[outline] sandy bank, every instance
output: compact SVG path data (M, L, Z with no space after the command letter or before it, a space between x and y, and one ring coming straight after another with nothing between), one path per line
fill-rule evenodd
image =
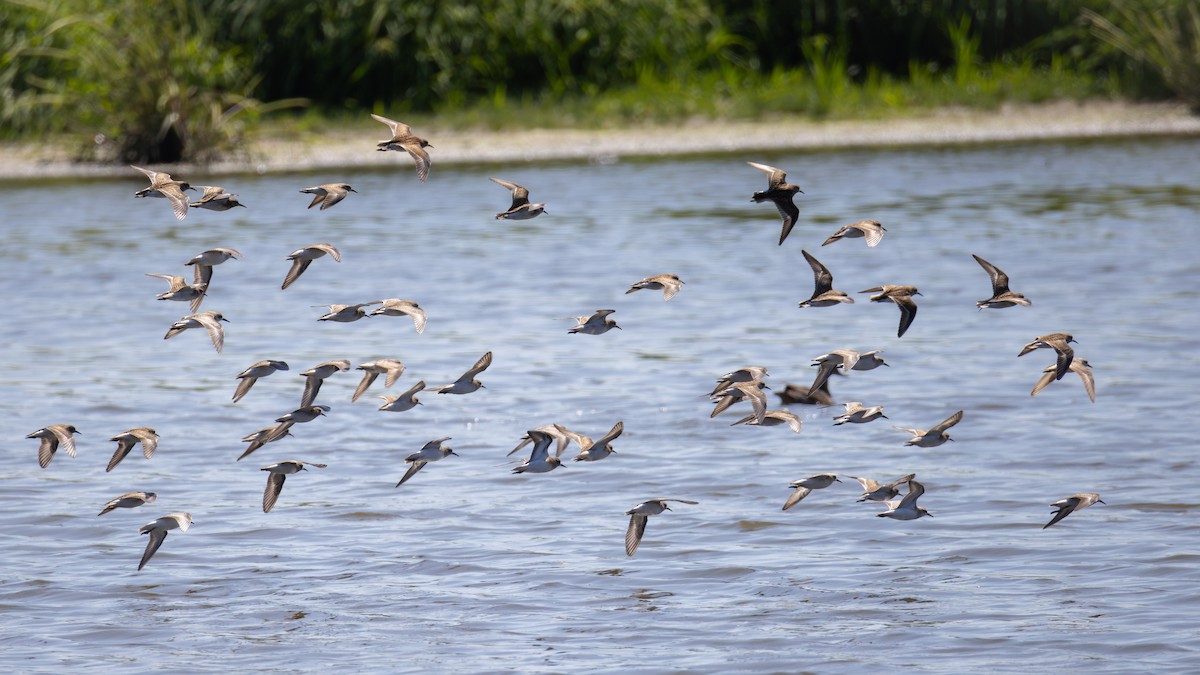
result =
M925 146L1163 135L1200 135L1200 117L1188 113L1186 107L1166 104L1090 103L1059 103L1031 106L1009 106L997 111L946 109L922 116L879 120L815 121L799 118L760 122L686 122L671 126L612 130L564 130L468 131L421 129L417 131L431 140L434 165L463 163L506 163L557 160L613 161L628 156L663 156L721 152L756 152L904 146ZM382 127L365 116L362 126L298 138L259 137L244 158L200 167L178 166L177 172L216 174L257 172L261 173L396 165L396 154L374 152L373 143L383 137ZM127 174L128 167L72 163L67 149L29 144L0 145L0 180L45 177L83 177Z

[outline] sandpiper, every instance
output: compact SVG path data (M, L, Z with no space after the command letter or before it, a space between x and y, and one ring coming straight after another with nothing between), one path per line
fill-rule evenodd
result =
M397 412L401 412L409 410L418 405L422 405L420 401L414 395L425 388L425 382L420 380L408 390L401 394L396 396L384 396L378 397L385 402L378 409L382 411Z
M874 247L879 244L886 230L878 221L870 220L863 220L842 227L823 242L822 246L826 246L844 238L865 238L868 247Z
M798 304L801 308L812 307L826 307L844 303L852 304L855 300L843 292L832 289L832 276L828 269L819 261L806 251L802 249L802 254L808 262L814 274L814 291L811 298Z
M766 411L760 416L754 414L748 415L732 423L731 425L746 425L772 427L787 424L795 433L800 433L802 429L802 422L799 416L785 409L778 410Z
M1043 530L1057 523L1075 511L1083 509L1095 503L1099 503L1104 504L1098 493L1078 493L1050 504L1051 507L1056 507L1057 509L1053 515L1052 520L1043 527Z
M138 427L117 435L109 439L118 443L117 447L106 468L106 472L111 472L129 453L135 445L140 443L145 459L151 459L158 445L158 434L154 429L147 427Z
M189 204L193 208L200 208L213 211L221 212L229 210L236 207L245 207L237 199L238 195L225 192L224 188L217 186L195 186L204 191L203 196L198 200Z
M576 461L597 461L603 459L616 452L612 447L611 442L620 436L624 430L623 421L618 421L604 436L595 441L588 437L558 425L559 430L563 432L566 437L577 444L582 451L572 459Z
M577 334L599 335L607 332L613 328L622 328L608 316L617 310L611 309L600 309L588 316L571 317L577 322L576 326L568 330L568 333Z
M864 490L857 501L887 501L895 497L899 492L898 486L915 478L915 474L908 474L890 482L882 484L873 479L848 475L847 477L858 481Z
M193 313L197 311L206 293L208 283L200 282L189 284L184 277L176 275L146 273L145 276L163 279L169 284L168 291L157 296L157 300L185 301L190 302L190 309Z
M401 316L407 315L411 317L417 334L423 333L427 319L426 312L415 302L408 300L395 298L381 300L382 306L372 311L370 315Z
M319 204L321 205L320 210L325 210L335 205L341 201L347 196L349 192L356 192L349 184L341 183L330 183L307 188L300 190L301 193L312 194L315 196L307 208L310 209Z
M331 407L324 405L307 405L299 408L274 420L279 423L266 442L277 440L288 434L290 429L294 424L311 422L329 411Z
M279 440L284 437L293 435L290 431L290 423L285 426L283 422L279 424L266 427L250 434L244 437L242 441L250 444L246 449L236 460L240 461L267 443Z
M734 384L742 382L761 382L768 374L767 368L762 366L755 366L751 365L731 371L720 376L714 389L710 392L710 396L716 395Z
M457 455L454 450L443 445L444 441L448 441L451 437L444 437L427 442L420 451L407 456L404 461L410 465L406 473L394 487L398 487L408 480L424 467L427 463L440 460L450 455Z
M38 458L40 468L47 467L60 447L72 458L77 457L75 441L73 435L77 434L82 435L74 425L64 424L55 424L38 430L27 435L26 438L36 438L40 439Z
M550 434L534 429L526 432L527 436L534 442L534 447L529 458L525 460L523 464L512 469L512 473L516 474L529 473L546 473L564 465L558 456L549 455L549 446L556 440Z
M205 328L215 349L218 353L222 351L224 340L224 329L220 322L228 322L220 312L208 311L184 316L172 324L163 339L168 339L188 329L199 328Z
M844 404L845 412L841 415L835 417L835 426L847 423L866 423L879 418L889 419L883 413L883 406L873 406L867 407L863 406L861 402L853 401Z
M170 530L177 529L185 533L193 523L191 515L185 512L175 512L167 515L145 524L139 530L139 534L149 534L149 540L138 567L139 571L145 566L162 544Z
M1086 392L1091 402L1095 403L1095 382L1091 366L1086 359L1078 358L1073 358L1068 369L1078 374L1082 381ZM1043 370L1043 374L1036 383L1030 394L1032 397L1055 381L1056 365L1050 365Z
M843 375L849 370L869 371L881 366L889 366L882 357L878 357L882 350L876 350L860 353L856 351L847 349L843 350L834 350L813 359L812 365L818 367L818 371L810 390L824 386L829 376L838 371Z
M735 403L745 400L751 403L753 413L751 417L756 420L760 421L765 418L767 400L764 390L768 387L761 381L752 381L750 382L738 382L728 386L717 394L711 397L716 404L709 417L712 418L723 412Z
M661 274L646 278L631 285L631 287L624 294L630 294L642 289L655 290L662 290L664 301L668 301L676 295L684 283L676 274Z
M1074 352L1069 343L1076 342L1070 334L1062 333L1053 333L1038 337L1024 346L1018 356L1019 357L1040 348L1049 348L1054 349L1057 355L1055 370L1055 380L1060 380L1069 370L1074 357Z
M1009 289L1009 278L1005 273L995 266L977 255L972 254L977 263L989 274L993 291L992 297L986 300L981 300L976 303L979 309L988 308L1007 308L1015 305L1028 306L1032 304L1023 294L1014 292Z
M782 226L779 245L787 238L795 224L799 214L798 209L794 203L794 197L796 193L804 193L798 186L786 182L786 174L783 170L766 165L747 161L748 165L768 174L768 190L757 192L752 196L752 201L759 203L766 201L770 201L774 203L782 220Z
M415 163L418 177L421 182L425 182L428 176L431 160L425 148L433 147L428 141L413 134L409 125L394 121L376 114L370 114L373 119L388 126L392 134L391 139L377 143L377 151L398 150L403 150L409 153Z
M340 359L321 363L299 374L306 379L305 386L300 404L301 408L312 405L325 379L338 372L344 372L350 370L351 364L350 360Z
M291 260L292 265L284 279L281 289L286 289L299 278L314 260L327 254L337 262L341 263L341 255L339 250L331 244L325 243L317 243L295 250L285 258Z
M496 214L495 219L520 220L531 219L545 212L545 203L531 203L528 197L530 192L525 188L517 184L495 178L488 178L493 182L511 191L512 203L507 211Z
M649 516L672 510L666 502L675 502L694 505L699 503L692 500L672 498L657 498L643 501L624 513L631 516L625 537L625 548L627 556L633 556L643 537Z
M931 512L915 503L925 491L922 484L914 480L908 480L908 491L901 500L890 500L886 502L888 510L884 512L875 514L879 517L886 517L899 520L914 520L924 516L932 516Z
M357 401L381 374L386 375L384 387L390 388L407 367L399 360L386 358L360 364L355 368L365 372L352 397L352 402Z
M475 377L492 365L493 356L491 350L479 358L472 367L465 372L453 383L430 388L430 391L434 391L440 394L469 394L485 386Z
M819 387L805 386L793 384L786 384L783 390L774 393L779 397L782 405L800 404L830 406L836 404L829 389L828 381L824 381Z
M156 500L156 493L152 492L137 491L125 493L107 502L98 516L104 515L118 508L134 508L145 504L152 503Z
M902 337L914 320L918 309L913 297L915 295L922 295L916 286L883 285L860 291L860 293L878 293L870 298L870 302L877 302L892 301L898 308L901 315L897 337Z
M303 470L307 470L307 466L313 466L319 468L326 468L326 464L311 462L304 462L296 460L286 460L260 469L269 473L267 484L263 496L263 509L264 513L270 512L275 505L284 484L287 475L293 474Z
M131 167L143 173L151 182L150 186L135 193L135 197L152 197L165 198L170 201L176 218L182 221L187 217L189 203L185 191L195 189L185 181L173 180L169 174L161 172L157 172L131 165Z
M809 495L814 489L822 489L830 486L835 482L842 482L838 479L836 474L816 474L807 478L792 482L788 486L795 491L788 498L782 508L785 511L789 509Z
M236 376L240 381L231 400L236 403L244 397L259 378L267 376L277 371L286 371L290 369L285 361L268 359L256 362L244 370Z
M242 254L234 248L214 248L203 251L185 262L185 266L194 266L194 274L195 284L203 284L207 287L211 280L213 267L223 263L231 258L238 259Z
M313 307L327 307L329 311L317 319L318 321L349 322L354 322L369 315L363 308L369 306L380 304L381 301L372 301L372 302L353 304L338 304L318 305Z
M936 447L954 439L948 435L947 430L960 422L963 417L963 411L960 410L928 430L894 427L909 434L913 437L905 442L905 446L915 446L925 448Z

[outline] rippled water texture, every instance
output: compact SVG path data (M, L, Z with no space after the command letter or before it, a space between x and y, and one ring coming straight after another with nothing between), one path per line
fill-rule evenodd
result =
M642 671L1175 671L1200 670L1200 531L1196 518L1197 309L1200 142L1192 138L1093 144L1035 144L978 149L894 150L482 168L438 167L422 186L403 155L393 171L220 178L250 208L173 220L166 201L132 199L143 178L131 169L128 180L0 186L0 287L4 292L0 476L0 663L21 672L129 669ZM730 427L741 407L712 420L706 394L719 374L750 363L768 366L773 388L812 380L811 358L835 348L882 349L892 366L833 380L836 399L884 405L888 420L832 427L838 409L796 405L805 429ZM331 376L317 399L333 410L239 463L240 438L298 405L302 370L329 359L400 358L409 368L392 390L450 382L489 349L496 355L482 390L466 396L423 395L425 405L403 414L377 412L382 385L351 405L357 372ZM229 316L225 352L218 355L200 331L161 338L187 304L154 300L165 285L143 273L187 273L183 261L213 245L239 248L245 258L217 267L205 307ZM626 425L614 457L541 475L511 476L505 456L525 430L556 421L597 438L619 419ZM904 523L875 517L878 506L855 503L857 484L835 484L782 513L788 481L827 471L889 479L915 470L933 517ZM1070 331L1097 374L1098 400L1091 404L1073 373L1032 399L1028 393L1053 354L1015 355L1034 335ZM803 189L800 223L782 247L774 208L748 201L766 182L745 160L782 166ZM385 297L414 298L430 313L423 336L404 318L377 317L349 324L317 323L321 304L362 302ZM652 518L637 556L624 556L625 510L651 496L699 500ZM905 338L895 338L899 312L854 292L880 284L918 284L920 312ZM856 304L800 310L813 285L801 248L818 255ZM60 455L43 471L27 433L56 422L80 428L78 458ZM180 509L196 518L191 532L173 534L140 574L141 524ZM1002 267L1033 307L976 312L991 289L972 252ZM106 475L111 436L135 426L154 426L163 438L152 461L135 452ZM521 224L493 220L509 201L489 175L525 184L550 214ZM329 464L289 478L273 513L262 513L263 465L292 458ZM942 448L907 448L892 425L926 428L961 408L966 417ZM289 251L317 241L338 245L344 262L321 258L287 291L280 290ZM444 435L461 455L431 465L397 490L403 456ZM237 405L230 403L237 371L262 358L286 359L293 369L264 379ZM300 187L343 179L359 190L331 211L308 210ZM878 218L889 232L874 250L857 239L819 246L842 223ZM623 329L600 336L568 335L569 317L610 306ZM1052 500L1091 490L1106 500L1044 531ZM687 283L670 303L651 291L623 295L631 282L670 271ZM156 490L158 503L96 517L103 502L129 490Z

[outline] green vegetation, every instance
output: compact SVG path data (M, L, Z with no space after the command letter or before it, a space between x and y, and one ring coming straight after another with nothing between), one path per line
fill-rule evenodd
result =
M1200 89L1200 8L1186 0L922 0L813 0L801 4L748 0L487 0L449 4L430 0L341 0L335 3L297 3L287 0L0 0L0 132L8 136L65 133L88 140L78 153L85 158L130 161L205 160L231 150L264 112L309 100L311 108L290 118L300 125L370 110L405 119L434 118L443 126L601 126L661 123L689 118L764 119L787 115L866 117L903 114L945 105L992 107L1005 103L1121 96L1178 96L1196 107Z

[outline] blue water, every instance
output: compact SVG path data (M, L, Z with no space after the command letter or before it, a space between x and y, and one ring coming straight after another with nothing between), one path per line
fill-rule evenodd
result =
M11 671L149 670L669 672L764 671L1186 671L1200 669L1200 528L1195 517L1198 320L1200 139L717 157L664 161L439 168L423 186L402 157L393 171L185 178L225 185L250 208L174 220L165 201L132 199L143 179L0 185L0 288L6 301L0 388L0 665ZM805 429L732 427L745 403L712 420L706 394L720 374L750 363L768 366L773 389L812 380L811 358L837 348L882 349L891 366L832 380L836 400L883 405L889 420L833 427L839 408L798 407ZM421 395L424 405L405 413L377 412L383 381L352 405L357 372L331 376L317 399L332 411L238 463L242 437L299 405L301 371L328 359L400 358L408 368L390 394L416 383L448 384L487 350L495 353L482 390L466 396ZM597 438L620 419L626 427L614 457L541 475L511 476L505 455L526 430L555 421ZM217 267L205 306L230 318L221 355L199 330L161 339L188 305L154 300L166 284L143 273L191 274L182 262L214 245L240 249L244 258ZM825 471L887 479L916 471L933 517L905 523L877 517L848 478L782 513L788 481ZM1032 398L1028 395L1052 353L1015 354L1037 334L1070 331L1096 372L1098 400L1092 405L1074 373ZM782 247L774 208L748 201L766 182L745 160L781 166L802 189L800 223ZM325 305L387 298L413 298L430 313L422 336L403 318L377 317L349 324L317 323ZM699 500L653 518L635 558L624 556L625 510L652 496ZM855 292L880 284L917 284L920 312L905 338L895 338L899 312ZM32 431L57 422L79 427L79 455L38 468ZM976 312L991 289L972 252L1002 267L1034 306ZM856 304L800 310L813 285L801 248L819 257ZM172 534L142 572L140 525L172 511L190 511L196 526ZM493 220L509 199L487 176L523 183L550 214L519 224ZM262 513L263 466L287 458L329 464L289 478L274 512ZM158 453L148 462L136 451L106 475L115 433L150 425L162 435ZM317 241L337 245L344 260L318 259L292 288L280 291L289 251ZM966 416L941 448L906 448L895 426L926 428L962 408ZM404 456L443 435L461 456L431 464L398 490ZM240 404L230 403L239 370L262 358L286 359L292 370L263 379ZM308 210L301 187L339 180L360 191L329 211ZM877 249L855 239L819 246L840 225L871 217L889 228ZM568 335L568 319L608 307L623 329L599 336ZM1044 531L1052 500L1094 490L1105 500ZM623 293L634 280L668 271L687 283L670 303L654 292ZM157 491L157 503L95 517L104 502L128 490Z

